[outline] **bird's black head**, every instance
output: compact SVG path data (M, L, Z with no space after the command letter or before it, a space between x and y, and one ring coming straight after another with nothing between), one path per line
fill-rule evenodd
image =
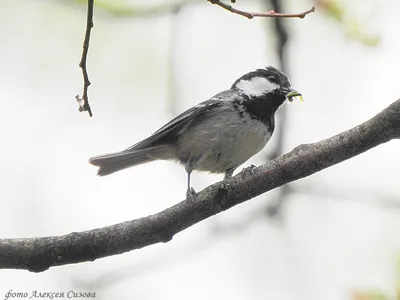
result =
M285 96L292 91L290 83L287 76L283 73L277 69L271 66L269 66L264 69L258 69L254 71L248 73L236 80L232 87L241 90L243 93L251 98L254 97L261 97L267 94L272 93L283 95Z
M236 80L231 89L238 90L243 99L237 100L242 106L244 106L252 118L260 120L273 132L274 128L274 115L276 111L285 101L287 99L291 100L292 97L301 96L301 94L292 88L287 76L274 67L269 66L264 69L256 69L258 70L246 74Z
M274 113L280 105L282 105L286 99L302 95L292 88L287 76L277 69L271 66L269 66L264 69L258 69L244 75L235 81L232 87L234 89L240 90L244 96L245 96L251 101L262 101L265 108ZM258 106L262 103L258 103Z

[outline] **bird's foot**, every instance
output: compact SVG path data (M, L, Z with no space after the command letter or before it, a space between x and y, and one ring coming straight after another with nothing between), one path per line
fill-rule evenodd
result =
M197 195L193 187L191 187L191 188L187 190L186 196L186 200L188 203L192 203L196 201L197 197Z
M239 174L241 174L241 178L244 179L249 177L253 175L254 175L255 172L254 171L256 167L256 166L252 164L252 165L248 166L250 167L243 168L242 172Z

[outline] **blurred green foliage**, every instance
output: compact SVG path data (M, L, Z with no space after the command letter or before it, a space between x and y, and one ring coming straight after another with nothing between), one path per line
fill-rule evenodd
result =
M352 292L352 300L388 300L390 299L395 300L388 295L380 291L372 290L358 290ZM400 253L397 258L395 270L396 272L396 294L395 298L396 300L400 300Z
M167 1L161 4L155 5L142 4L146 2L143 2L135 7L132 3L126 0L95 0L95 10L100 9L117 17L148 17L172 13L187 3L194 0L183 0ZM82 5L87 5L87 0L72 0L76 3Z
M95 9L100 9L117 17L149 17L167 14L175 12L187 3L197 1L197 2L202 1L206 2L206 0L175 0L165 1L160 4L148 4L144 1L138 1L138 5L132 5L132 1L122 0L96 0L95 5ZM373 47L377 46L379 44L380 40L379 36L366 33L360 21L351 14L341 0L314 0L317 10L336 21L342 28L345 34L351 39L359 42L366 46ZM72 0L79 5L87 5L87 0Z
M340 0L315 0L315 3L318 9L318 11L322 11L325 15L331 18L337 22L341 26L345 33L348 37L361 43L366 46L373 47L377 46L380 42L380 38L379 36L366 33L361 24L359 20L357 20Z
M352 296L352 299L355 300L389 300L390 298L384 294L378 291L369 291L367 292L354 292Z

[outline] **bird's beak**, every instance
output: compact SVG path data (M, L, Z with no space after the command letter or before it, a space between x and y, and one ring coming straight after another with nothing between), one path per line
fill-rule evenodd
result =
M298 97L302 102L304 101L301 93L296 90L292 88L290 88L286 91L288 91L286 95L286 98L291 102L293 101L295 97Z

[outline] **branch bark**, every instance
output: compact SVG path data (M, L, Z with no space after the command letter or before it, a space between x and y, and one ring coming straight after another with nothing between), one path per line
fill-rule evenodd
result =
M88 89L91 84L88 74L87 67L86 62L87 64L87 57L89 48L91 29L94 27L93 18L94 0L88 0L87 16L86 23L85 38L84 36L83 49L81 59L79 66L82 70L83 78L84 82L82 99L78 94L75 98L78 103L80 112L87 111L90 117L93 116L88 97Z
M231 179L214 184L199 192L197 201L190 203L183 201L159 213L138 219L100 228L82 232L76 232L61 236L14 239L0 239L0 268L24 269L35 272L41 272L53 266L89 261L145 247L157 243L170 241L175 234L209 217L219 213L261 194L290 182L303 178L362 153L378 145L400 137L400 99L399 99L367 122L325 140L316 143L300 145L290 152L267 163L255 169L252 175L243 176L239 174Z
M300 18L302 19L307 15L314 12L315 11L315 7L314 6L310 9L306 11L299 13L278 13L273 10L271 10L267 12L262 13L256 12L249 12L240 10L235 8L231 5L226 4L223 2L219 0L206 0L211 3L219 6L226 10L231 12L245 17L249 19L253 19L255 17L262 17L283 18ZM231 1L234 2L236 1Z

